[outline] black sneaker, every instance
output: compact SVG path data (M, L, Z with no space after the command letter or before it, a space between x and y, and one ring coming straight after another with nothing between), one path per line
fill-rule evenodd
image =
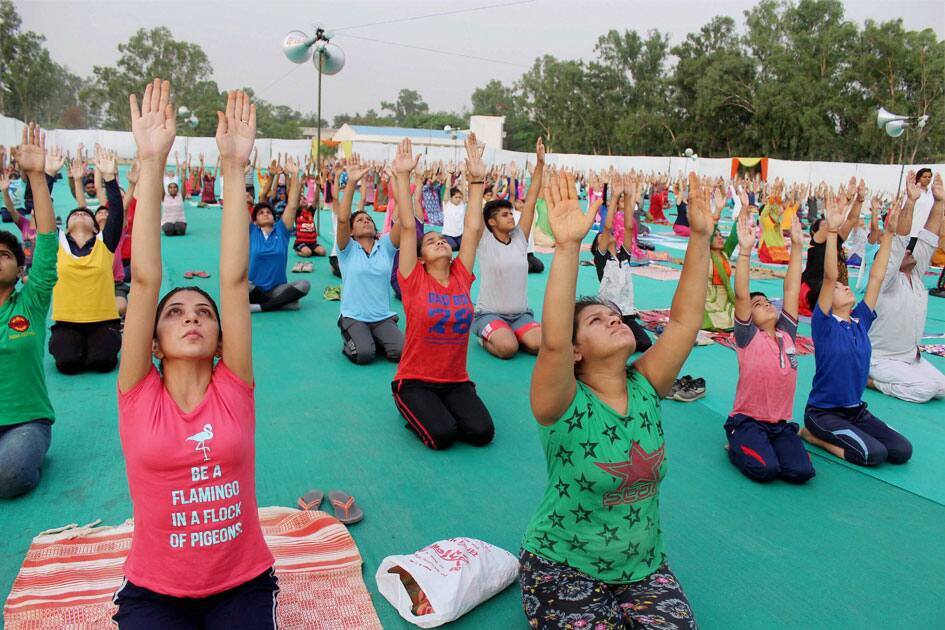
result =
M936 297L945 298L945 289L935 288L929 290L929 294L932 296Z

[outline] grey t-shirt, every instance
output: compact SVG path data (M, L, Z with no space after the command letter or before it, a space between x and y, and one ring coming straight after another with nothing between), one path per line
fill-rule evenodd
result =
M500 242L487 227L484 232L477 248L477 257L480 269L479 275L480 289L475 309L478 312L496 313L506 315L515 315L523 313L528 309L527 298L527 276L528 272L527 251L527 242L521 229L517 227L510 233L510 240L508 244Z
M924 273L928 269L938 241L937 235L923 228L919 233L913 253L917 263L911 273L911 279L899 270L909 238L902 236L894 236L885 276L877 300L875 310L878 316L868 331L872 347L872 360L889 359L911 363L915 361L927 318L928 292L923 282Z

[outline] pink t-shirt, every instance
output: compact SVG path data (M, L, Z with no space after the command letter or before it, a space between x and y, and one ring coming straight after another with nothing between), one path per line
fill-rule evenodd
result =
M797 324L790 316L782 312L776 325L776 338L760 330L750 321L746 323L735 318L735 338L739 369L739 375L732 415L742 414L759 421L773 423L791 419L797 379L797 357L795 343Z
M136 585L174 597L204 597L230 589L253 578L272 566L274 561L264 539L259 522L255 492L254 391L221 362L216 366L204 399L191 413L184 413L168 393L154 366L146 377L126 394L119 391L119 429L134 512L135 525L130 552L124 566L125 576Z

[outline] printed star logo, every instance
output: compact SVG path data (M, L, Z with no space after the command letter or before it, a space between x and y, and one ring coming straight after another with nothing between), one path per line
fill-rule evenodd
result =
M547 533L543 533L541 536L537 537L537 541L538 540L542 549L549 549L554 552L554 546L556 543L550 539Z
M579 412L576 408L571 416L564 421L568 426L568 433L569 433L576 428L581 430L582 426L582 421L587 412Z
M652 425L649 415L645 410L640 413L642 420L641 426L649 432Z
M632 444L628 460L624 462L594 462L597 467L622 480L618 491L630 488L639 483L655 483L659 481L659 469L664 457L664 446L651 453L644 450L635 440Z
M581 540L574 534L569 542L572 551L577 550L586 551L587 542Z
M584 509L579 503L577 508L573 510L568 511L575 515L576 523L583 521L590 522L590 516L592 512Z
M591 442L589 438L587 441L578 444L584 449L584 457L596 457L596 447L600 444L597 442Z
M599 572L609 571L612 567L614 563L612 561L608 561L602 558L600 558L592 564L597 568Z
M655 557L655 552L653 548L651 547L648 551L644 559L644 563L648 565L652 563L654 561Z
M563 521L565 517L562 515L558 514L555 509L549 516L549 520L551 521L553 526L557 528L563 528Z
M558 483L554 486L558 491L560 497L570 497L568 489L570 484L564 483L563 479L559 479Z
M593 492L594 482L586 478L585 474L582 473L580 478L575 479L575 481L580 487L582 491Z
M620 439L616 432L617 430L616 425L612 425L603 431L603 434L609 438L612 444L617 443Z
M627 521L629 526L631 527L641 522L639 507L631 506L629 511L625 518Z
M603 537L605 544L607 544L614 540L618 538L617 534L618 528L614 527L610 527L605 524L604 523L602 531L598 534Z
M622 573L619 581L623 583L633 582L633 576L631 572L625 569Z
M26 331L30 326L30 321L25 317L21 315L17 315L8 320L8 327L16 332L21 333Z
M569 465L573 465L572 459L573 451L570 450L564 447L564 445L560 445L557 454L554 456L561 461L562 465L568 464Z
M639 555L639 542L630 542L627 548L622 553L626 556L628 560Z

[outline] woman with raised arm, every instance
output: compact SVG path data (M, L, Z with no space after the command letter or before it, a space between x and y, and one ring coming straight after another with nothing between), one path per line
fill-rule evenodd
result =
M132 261L132 295L126 319L118 381L119 424L135 524L130 553L124 565L125 580L115 597L118 609L114 618L120 628L236 628L243 629L274 628L278 584L259 522L255 493L255 413L250 312L248 298L249 234L242 175L255 139L255 109L244 92L229 92L225 114L218 113L217 141L225 184L220 250L220 309L205 291L194 286L174 288L159 300L162 274L160 213L163 165L175 137L175 111L170 101L170 83L156 79L145 90L140 110L135 96L130 96L132 127L141 164Z
M887 216L884 235L872 267L864 299L857 304L855 295L845 282L839 280L837 252L839 238L838 233L854 208L858 213L858 203L849 204L842 192L836 196L827 194L825 223L827 231L822 285L812 287L808 295L808 304L812 311L811 328L815 349L815 372L804 416L804 427L799 434L806 440L851 463L866 466L875 466L887 461L893 464L903 464L911 458L912 446L908 439L874 416L861 399L867 384L872 352L869 330L877 317L875 307L885 275L901 207L893 206Z
M402 356L392 387L395 403L408 424L426 446L436 450L448 448L455 440L476 446L488 444L494 436L493 421L467 374L467 350L473 311L470 288L475 278L472 271L479 242L484 230L482 215L482 198L486 168L482 158L484 147L477 143L475 134L470 133L466 140L466 165L469 196L459 253L454 259L449 242L440 232L427 232L418 240L414 229L401 230L401 247L398 272L406 318L406 339ZM396 179L394 189L400 225L410 225L414 218L409 189L409 177L421 156L413 156L411 140L405 138L399 146L393 168Z
M29 180L33 193L33 214L36 226L35 246L29 281L17 289L20 272L26 262L23 247L12 233L0 230L0 322L4 323L0 331L0 384L0 498L10 498L30 492L40 481L42 463L51 441L51 426L55 417L46 386L43 358L46 333L45 324L57 275L57 239L55 217L44 174L45 152L45 134L32 122L23 129L22 144L13 151L21 172Z
M398 223L389 233L379 236L373 218L365 211L352 212L353 199L356 186L367 171L367 165L354 153L348 163L348 175L341 197L335 205L336 237L339 264L342 276L342 287L338 325L343 339L342 353L355 364L362 365L372 362L376 356L378 345L388 361L400 361L405 336L397 326L398 316L391 310L389 284L395 255L403 233ZM340 187L341 173L338 169L336 179Z
M556 245L544 302L544 332L531 383L531 407L538 424L549 473L547 490L526 531L521 554L521 581L524 609L532 628L562 628L572 619L580 619L589 628L696 628L692 612L680 585L665 561L658 505L659 484L665 474L663 433L659 400L669 392L679 370L689 354L702 321L709 242L713 227L707 189L690 173L689 214L691 233L681 277L673 300L669 324L655 344L629 367L626 362L634 350L634 337L613 305L592 297L574 302L581 242L593 223L599 202L591 204L586 215L581 212L572 177L557 175L544 191Z
M637 310L634 305L634 292L631 265L632 256L626 247L626 241L618 246L617 218L623 222L623 232L619 235L626 238L632 231L634 218L632 208L638 189L638 183L629 177L615 177L607 187L610 195L608 210L601 230L592 241L591 250L600 285L598 297L613 303L620 310L623 322L633 331L635 339L635 352L644 352L651 347L652 342L643 326L636 321Z
M513 358L520 349L533 355L538 352L541 336L541 324L535 320L533 311L528 307L527 291L528 261L527 253L529 237L533 224L535 208L541 187L545 160L545 150L542 139L536 140L536 164L524 205L517 225L512 203L506 199L498 198L485 204L483 212L486 231L480 240L477 254L480 262L481 283L471 330L481 341L482 345L490 354L503 359Z
M123 277L123 267L115 262L124 227L124 205L117 179L117 154L98 149L95 158L96 172L103 180L106 201L102 227L87 207L83 194L77 195L78 207L70 212L59 235L58 280L53 291L52 326L50 335L49 350L60 372L71 375L85 371L110 372L115 368L121 343L119 303L116 299L116 278L119 268Z

